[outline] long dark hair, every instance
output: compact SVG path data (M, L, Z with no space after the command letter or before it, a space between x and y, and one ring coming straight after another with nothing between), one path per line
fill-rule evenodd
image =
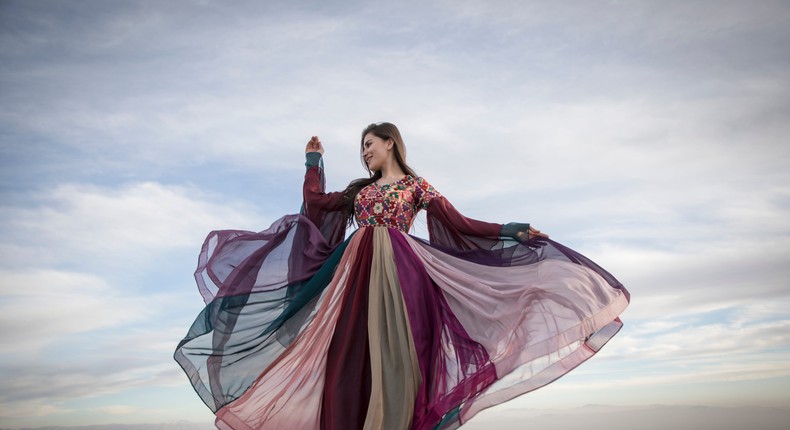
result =
M393 147L395 159L401 169L408 175L416 177L416 173L406 163L406 148L398 128L394 124L385 122L371 124L364 129L361 134L360 149L360 158L363 165L370 175L368 178L361 178L353 180L346 188L343 192L345 202L344 215L349 226L354 222L354 202L357 195L363 188L379 180L383 176L380 170L373 172L370 170L362 154L364 150L364 139L366 135L370 133L384 140L391 139L394 143Z

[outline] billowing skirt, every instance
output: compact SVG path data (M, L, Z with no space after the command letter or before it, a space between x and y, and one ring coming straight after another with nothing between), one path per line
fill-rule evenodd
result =
M480 411L552 382L595 354L622 327L618 316L628 304L628 292L610 274L579 254L551 240L537 249L527 248L516 258L511 252L505 262L496 252L462 251L439 247L395 229L364 226L339 245L330 246L304 216L286 216L265 232L218 231L211 234L204 245L196 278L207 304L174 354L204 402L216 413L216 426L223 429L449 429L458 427Z

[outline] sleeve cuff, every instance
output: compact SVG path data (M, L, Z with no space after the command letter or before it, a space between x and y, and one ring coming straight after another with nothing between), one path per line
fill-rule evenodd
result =
M318 152L308 152L304 155L306 155L306 161L305 166L309 168L309 167L318 166L320 163L322 155Z
M500 233L501 237L507 237L509 238L518 239L518 233L526 233L528 238L530 223L517 223L511 222L503 225Z

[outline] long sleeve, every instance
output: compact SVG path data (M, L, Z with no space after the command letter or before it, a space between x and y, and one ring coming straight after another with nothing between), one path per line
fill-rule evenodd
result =
M422 178L417 178L416 200L418 209L429 210L429 223L433 222L434 228L430 229L437 237L437 241L441 241L439 232L445 236L449 233L456 237L455 242L465 243L469 241L460 239L459 235L490 239L500 243L500 238L507 238L522 242L528 237L530 224L513 222L502 224L491 223L477 220L466 217L453 207L451 203ZM472 248L480 248L480 240L474 240L477 245ZM436 223L444 225L437 227ZM538 243L530 243L534 246Z
M427 210L428 228L431 242L466 250L471 249L490 248L500 241L501 224L480 221L464 216L444 197L433 198Z
M417 187L415 191L416 206L427 211L428 228L431 242L438 244L451 246L460 249L476 249L493 247L495 243L499 242L502 225L473 219L463 215L444 197L422 178L417 178Z
M342 192L335 192L325 193L324 186L323 176L318 166L313 166L307 170L303 187L303 195L305 207L305 215L312 219L314 215L318 215L321 211L329 211L342 209L344 201Z
M306 153L307 165L303 187L303 202L302 213L319 228L327 239L331 242L342 239L345 233L345 200L342 192L325 193L325 181L320 153Z

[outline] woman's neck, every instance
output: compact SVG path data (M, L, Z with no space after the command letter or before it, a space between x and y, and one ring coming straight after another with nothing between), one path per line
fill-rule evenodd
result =
M406 175L398 164L394 159L390 159L382 166L381 173L381 177L380 181L384 183L390 182L394 180L400 179Z

